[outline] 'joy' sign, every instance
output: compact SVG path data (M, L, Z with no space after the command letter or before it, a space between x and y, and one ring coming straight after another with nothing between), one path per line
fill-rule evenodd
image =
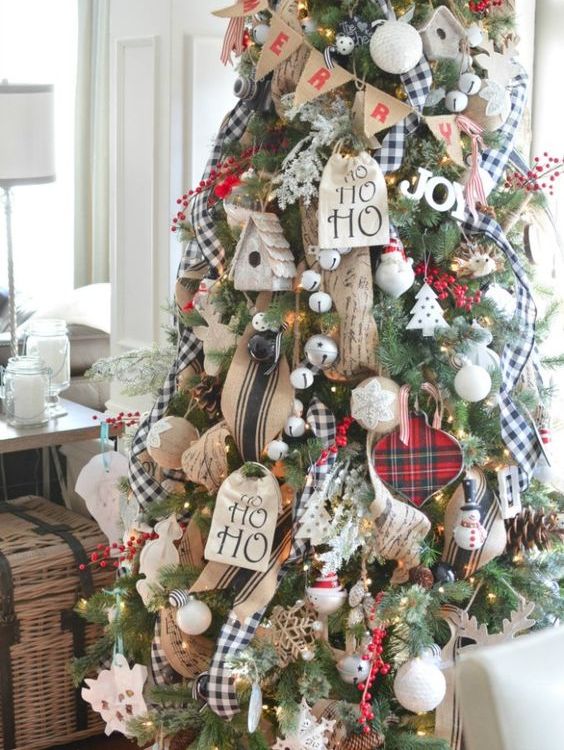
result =
M441 176L433 176L429 170L420 167L418 170L419 174L419 180L413 188L409 180L405 180L400 183L399 188L402 195L411 200L418 202L424 198L430 207L440 212L450 212L452 217L459 221L465 221L466 203L463 191L463 187L460 183L452 182Z
M223 483L218 492L211 526L204 554L206 559L252 570L264 572L268 569L281 499L278 483L274 476L264 468L265 477L245 477L241 469L232 473Z
M389 225L386 183L379 164L365 151L354 157L344 156L338 153L333 154L328 161L323 172L319 192L319 247L326 248L357 247L388 244L389 238Z

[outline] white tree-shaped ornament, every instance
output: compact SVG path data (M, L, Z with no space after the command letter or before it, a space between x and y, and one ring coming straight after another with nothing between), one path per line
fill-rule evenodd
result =
M302 699L297 730L286 735L285 739L278 739L273 746L273 750L327 750L328 746L328 738L325 733L331 733L335 724L335 720L329 720L322 718L317 721L306 701Z
M422 330L422 335L427 337L433 336L436 328L449 328L448 324L444 319L442 309L437 301L437 295L427 283L424 284L416 295L417 302L410 312L412 317L407 326L407 330Z
M314 493L309 502L306 510L301 517L299 528L296 534L297 538L310 540L311 544L315 546L324 543L330 532L331 528L331 518L324 506L324 496L319 493Z

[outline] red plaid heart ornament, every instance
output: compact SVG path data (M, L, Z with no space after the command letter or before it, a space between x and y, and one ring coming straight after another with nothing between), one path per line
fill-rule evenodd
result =
M385 484L415 506L420 507L438 491L456 480L463 470L463 453L460 445L454 437L439 428L441 421L441 410L438 406L432 426L429 425L427 415L423 413L407 414L407 401L408 389L404 387L400 396L404 412L400 429L388 434L373 445L372 458L375 471ZM424 389L438 400L438 393L434 387L425 384Z

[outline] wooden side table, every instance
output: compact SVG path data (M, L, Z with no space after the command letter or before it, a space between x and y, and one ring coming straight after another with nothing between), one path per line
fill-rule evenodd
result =
M53 456L59 482L64 486L64 478L61 471L59 457L54 448L61 445L98 438L100 434L100 423L105 418L103 414L74 402L62 399L61 402L67 413L59 417L51 419L47 424L35 427L17 428L8 425L4 415L0 414L0 455L21 451L40 449L42 456L42 484L44 497L48 497L50 482L50 455ZM110 428L110 437L117 434L115 429Z

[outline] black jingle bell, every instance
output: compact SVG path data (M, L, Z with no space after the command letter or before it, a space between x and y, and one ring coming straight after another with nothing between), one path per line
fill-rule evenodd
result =
M456 581L456 573L453 567L449 564L445 562L440 562L433 566L432 571L434 576L437 583L448 583Z
M248 343L248 350L251 357L258 362L265 362L273 363L275 359L276 345L276 333L262 332L251 336Z

